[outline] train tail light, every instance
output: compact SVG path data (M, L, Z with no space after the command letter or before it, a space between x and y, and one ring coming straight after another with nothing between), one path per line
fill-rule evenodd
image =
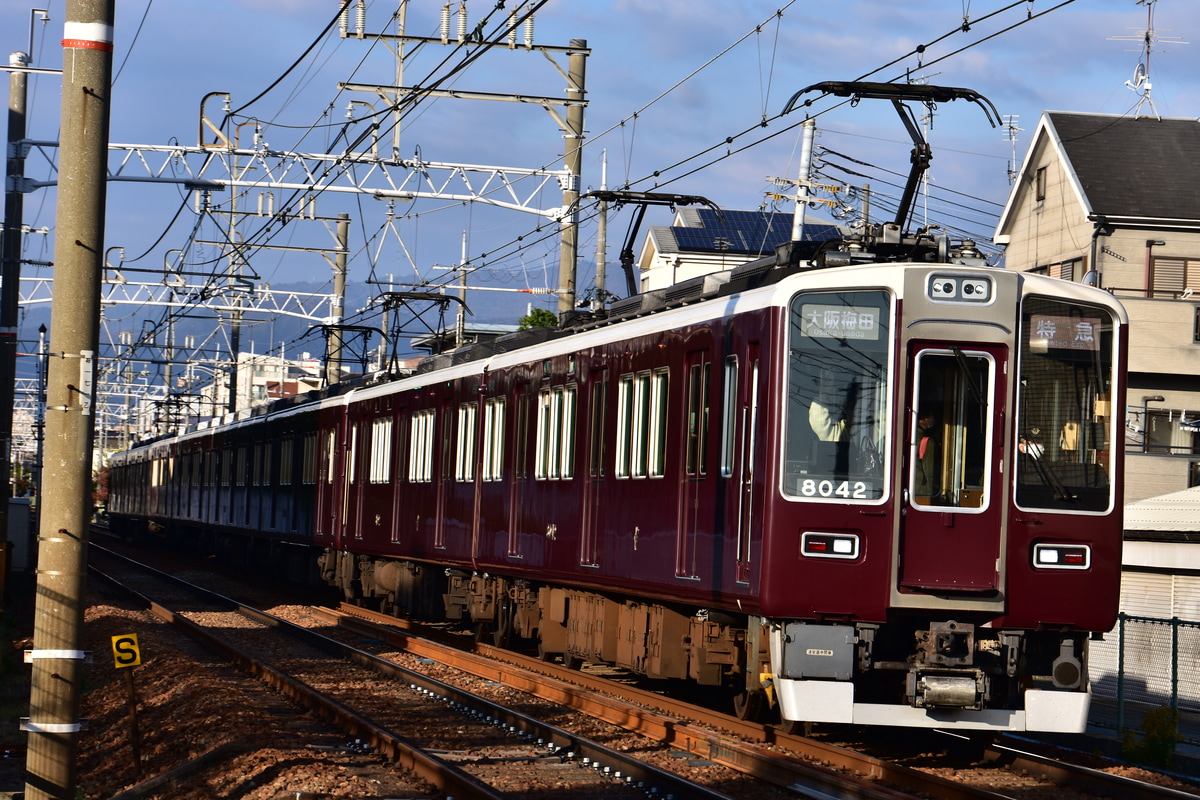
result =
M821 558L852 559L858 558L860 551L859 538L857 534L817 532L803 532L801 539L801 552L803 556Z
M1085 570L1090 568L1091 563L1091 549L1089 545L1075 544L1065 544L1039 543L1034 545L1033 556L1033 563L1036 568L1045 569L1076 570Z

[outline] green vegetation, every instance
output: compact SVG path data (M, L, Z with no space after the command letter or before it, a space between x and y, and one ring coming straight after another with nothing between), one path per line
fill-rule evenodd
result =
M548 309L537 308L533 308L529 313L519 319L519 326L518 330L525 330L540 327L556 327L558 320L556 314Z
M1134 731L1125 731L1122 738L1122 752L1127 760L1153 767L1168 768L1173 767L1175 747L1182 738L1178 732L1178 712L1169 706L1160 706L1149 711L1145 714L1139 727L1140 734Z

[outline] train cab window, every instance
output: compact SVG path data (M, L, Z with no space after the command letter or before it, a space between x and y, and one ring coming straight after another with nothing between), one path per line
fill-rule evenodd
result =
M886 482L885 456L888 451L889 371L891 340L891 297L884 291L806 293L797 295L791 304L783 479L782 492L792 498L837 501L877 501L884 497Z
M1030 297L1023 302L1020 340L1019 383L1017 389L1015 498L1019 507L1102 512L1112 509L1111 446L1114 433L1112 399L1114 352L1114 321L1111 311L1052 298Z
M981 509L987 506L989 493L987 464L991 463L989 456L994 406L988 399L995 396L994 377L995 362L990 354L953 348L948 350L941 345L918 352L915 362L914 416L910 439L908 488L913 505L943 511L951 509Z

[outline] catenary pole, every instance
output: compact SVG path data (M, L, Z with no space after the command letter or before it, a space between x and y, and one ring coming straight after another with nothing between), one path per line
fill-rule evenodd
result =
M566 115L567 128L564 137L564 164L569 174L563 193L563 206L570 211L561 221L562 226L557 308L559 315L574 308L576 287L576 271L578 252L578 211L576 207L579 198L584 132L585 80L587 51L587 41L583 39L572 39L570 43L572 50L568 58L567 110Z
M0 610L5 606L10 568L8 530L12 445L13 408L15 400L16 348L18 327L20 263L22 245L23 195L19 184L24 176L24 154L16 144L26 137L27 74L15 69L10 74L7 133L8 151L7 169L8 184L5 195L4 224L0 262ZM29 65L29 55L23 51L10 54L9 66L20 67Z
M76 796L80 690L83 656L81 641L92 472L94 355L99 341L99 315L113 39L114 0L67 0L64 19L62 100L55 252L55 290L52 304L43 495L39 507L39 544L29 720L22 725L29 732L26 768L26 799L74 800Z

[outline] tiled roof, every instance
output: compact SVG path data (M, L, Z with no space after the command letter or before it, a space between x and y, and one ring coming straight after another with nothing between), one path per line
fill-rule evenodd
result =
M1046 113L1093 212L1102 216L1200 220L1200 121L1194 118L1155 118L1060 112Z

